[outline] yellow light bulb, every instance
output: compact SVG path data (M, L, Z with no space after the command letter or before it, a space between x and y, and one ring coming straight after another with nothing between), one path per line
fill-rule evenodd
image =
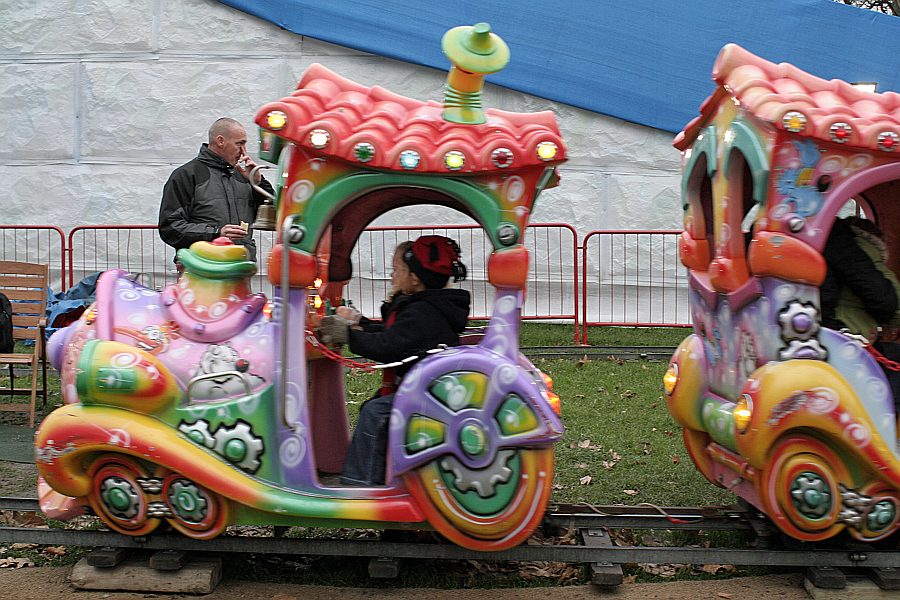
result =
M673 392L678 382L678 367L673 362L663 377L664 388L667 395L671 395Z
M745 393L737 402L733 411L733 415L735 427L738 433L742 433L746 432L753 414L752 399Z
M277 130L283 129L287 122L287 115L281 111L272 111L267 114L266 118L268 129Z
M785 128L790 132L797 133L803 130L807 122L805 115L797 111L790 111L785 114L782 121Z
M444 161L447 168L451 170L459 170L465 165L465 156L462 152L456 151L450 151L445 154Z
M542 160L547 161L554 159L557 156L558 148L556 144L545 140L537 145L537 154Z

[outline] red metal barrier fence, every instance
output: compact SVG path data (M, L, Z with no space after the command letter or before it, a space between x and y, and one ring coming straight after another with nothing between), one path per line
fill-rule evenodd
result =
M588 326L685 326L690 324L686 274L679 260L678 230L601 230L589 232L581 245L572 225L556 223L537 223L530 225L523 240L531 258L523 319L573 321L575 342L588 343ZM62 230L52 226L0 225L0 258L50 264L52 288L62 290L94 272L120 268L140 275L143 285L159 290L176 281L172 249L159 239L156 225L79 226L71 230L67 240ZM482 229L475 224L432 227L374 227L365 229L351 255L355 273L344 294L366 314L375 314L389 287L392 251L400 242L426 234L444 234L459 241L470 279L457 285L472 292L472 319L488 318L494 296L486 276L486 261L493 248ZM265 273L266 257L276 241L275 232L256 232L260 271L253 279L253 288L271 295L272 290Z
M687 288L687 277L681 264L679 252L680 230L599 230L590 232L585 238L582 247L582 324L581 343L588 344L587 327L607 325L628 326L685 326L691 324Z
M69 266L68 277L70 286L92 273L114 269L123 269L142 276L140 282L147 287L160 290L177 279L174 263L174 250L159 238L156 225L119 225L109 226L97 225L75 227L69 233L67 251L69 255Z
M413 240L422 235L444 235L455 239L461 247L463 260L469 273L466 281L455 285L472 293L471 319L488 319L492 310L493 290L487 280L487 260L493 249L489 239L479 225L448 225L437 227L373 227L365 230L352 254L355 278L349 283L346 295L361 307L377 307L389 290L391 250L404 241ZM578 319L577 234L572 226L556 223L537 223L530 225L523 242L530 254L528 289L521 318L531 320L573 320L577 331Z
M400 242L428 234L446 235L457 240L469 271L468 280L456 285L471 292L473 300L471 318L484 319L490 316L493 293L486 276L486 261L492 250L490 242L480 226L474 224L433 227L374 227L365 229L351 255L355 275L348 284L345 296L366 314L376 314L381 301L389 290L392 251ZM173 259L174 251L159 239L155 225L78 226L69 233L68 244L69 286L94 272L117 268L140 274L142 284L154 289L161 289L176 280ZM530 226L523 242L531 255L528 292L523 310L523 319L572 320L578 333L578 254L577 233L570 225L556 223L537 223ZM253 289L271 294L271 287L266 276L266 258L276 239L274 232L256 232L260 271L253 279Z
M66 290L66 285L65 277L66 269L65 234L61 229L54 226L32 225L0 225L0 259L10 261L25 262L50 265L50 288L56 291Z

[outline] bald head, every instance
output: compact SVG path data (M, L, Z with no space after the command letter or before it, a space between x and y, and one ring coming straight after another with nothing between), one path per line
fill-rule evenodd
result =
M217 136L221 135L227 137L235 130L243 131L244 129L242 125L237 120L227 117L221 117L214 122L210 127L208 131L208 138L209 144L213 144Z
M208 144L209 150L226 160L230 165L234 166L242 155L244 155L247 138L246 130L238 121L227 117L223 117L216 120L209 129L208 136Z

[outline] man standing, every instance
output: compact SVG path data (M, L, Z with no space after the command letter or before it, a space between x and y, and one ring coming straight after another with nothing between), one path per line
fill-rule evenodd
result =
M234 119L223 117L214 122L208 131L208 143L202 144L197 157L173 171L164 187L159 214L159 234L163 241L177 250L188 247L196 241L209 241L223 236L247 248L249 260L256 261L256 246L252 236L251 225L256 217L257 209L264 200L264 196L252 188L248 180L251 170L257 165L246 153L247 134L243 126ZM258 172L254 175L256 185L270 193L274 193L272 186Z

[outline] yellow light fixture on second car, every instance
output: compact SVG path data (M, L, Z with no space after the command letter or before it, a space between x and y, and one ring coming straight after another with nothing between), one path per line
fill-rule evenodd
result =
M666 372L663 377L663 383L666 394L671 396L678 382L678 368L676 364L672 363Z
M747 430L752 416L753 410L752 400L750 396L746 394L743 394L736 404L733 412L735 427L738 433L745 433Z

